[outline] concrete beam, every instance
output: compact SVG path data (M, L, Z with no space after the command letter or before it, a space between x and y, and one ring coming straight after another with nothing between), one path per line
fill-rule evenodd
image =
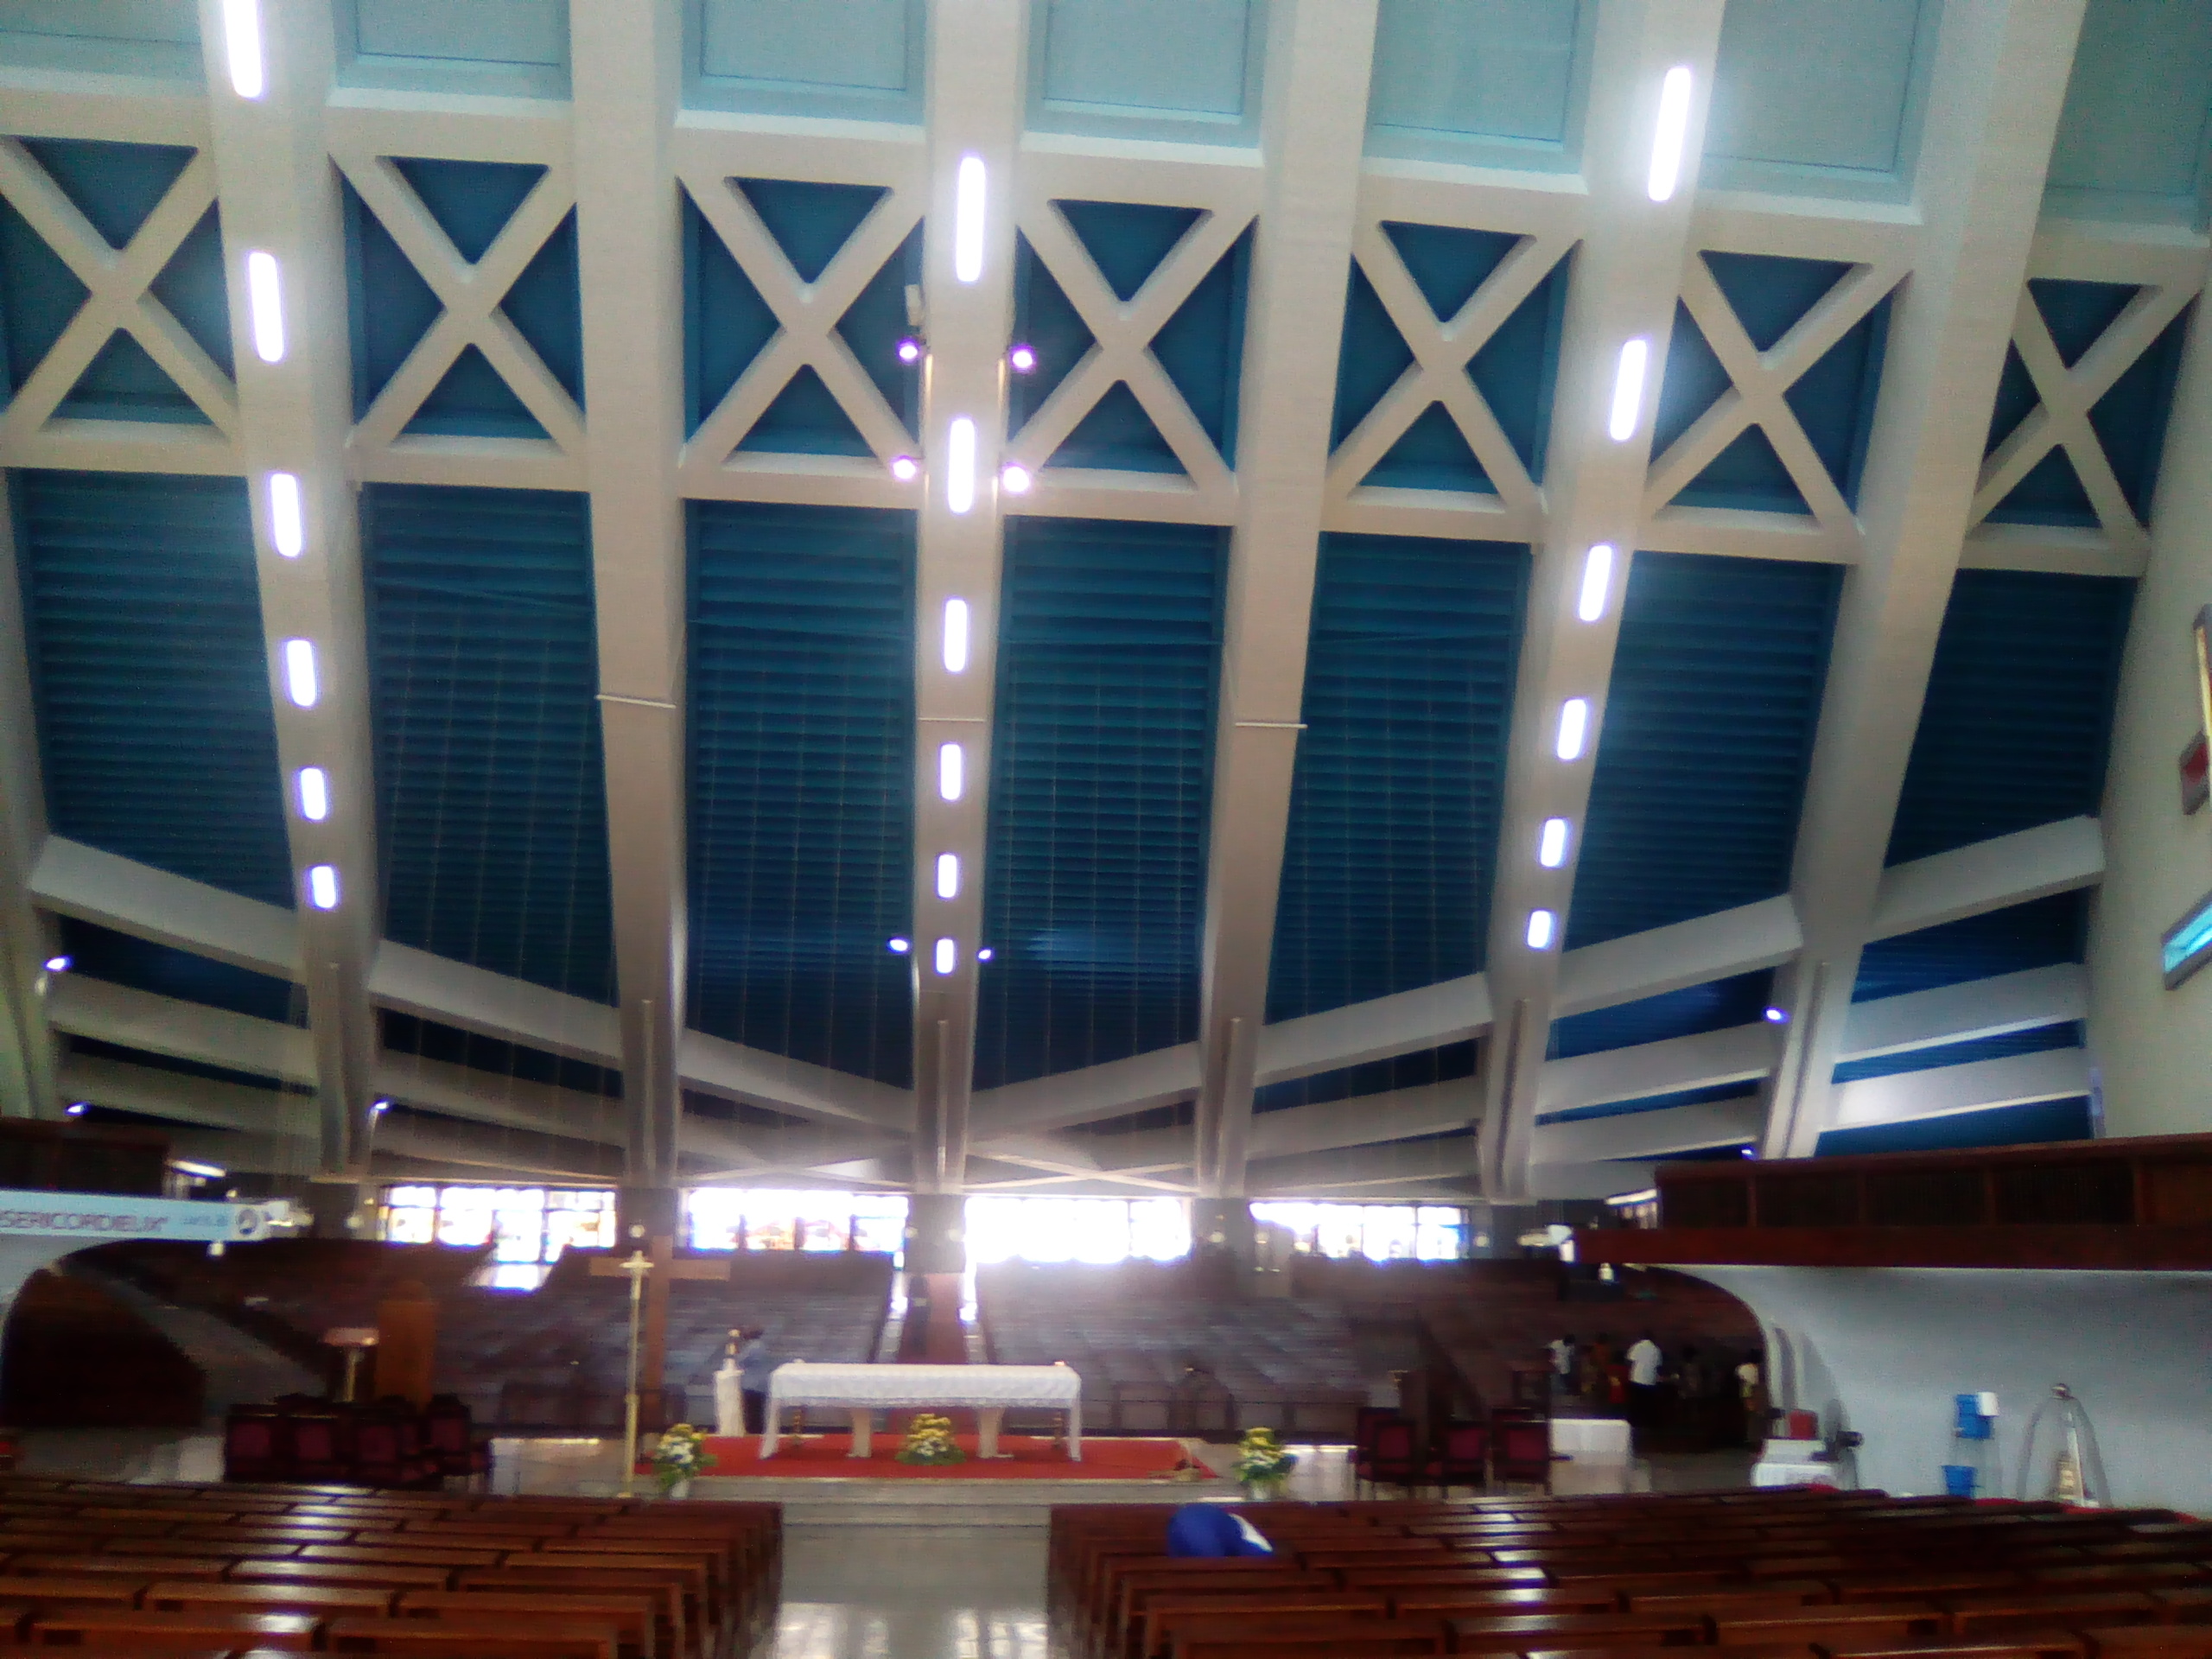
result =
M149 993L73 973L56 977L48 996L49 1014L57 1030L139 1051L271 1077L314 1089L318 1084L318 1052L311 1033L298 1027Z
M2061 821L1885 868L1879 875L1866 929L1868 940L1887 938L2097 883L2107 868L2101 830L2097 819L2082 817Z
M1535 1161L1539 1165L1567 1166L1649 1158L1756 1141L1764 1125L1764 1109L1756 1090L1748 1090L1743 1096L1721 1101L1560 1123L1540 1123L1536 1128Z
M29 895L29 880L48 831L34 691L30 679L21 576L15 548L16 514L0 515L0 1027L7 1035L0 1044L0 1116L53 1117L60 1110L54 1074L58 1056L44 1001L48 982L44 964L58 948L58 931L35 908Z
M1856 1060L1929 1046L1980 1039L2088 1017L2088 972L2080 964L2064 963L1852 1005L1847 1018L1839 1052L1841 1060Z
M1538 1112L1548 1114L1621 1101L1764 1079L1773 1068L1782 1044L1778 1028L1761 1022L1547 1062L1537 1082Z
M2044 1051L1833 1085L1838 1105L1833 1128L1847 1128L1907 1122L2089 1095L2092 1086L2088 1052L2079 1047Z
M29 880L30 896L41 906L162 944L296 982L302 973L298 915L295 912L242 897L57 836L48 836L39 851Z
M1281 1082L1465 1040L1489 1030L1493 1016L1487 980L1478 974L1266 1026L1259 1034L1255 1076L1261 1084Z
M970 1132L977 1141L1027 1132L1040 1132L1128 1115L1191 1096L1199 1086L1198 1049L1192 1043L982 1091L973 1098Z
M1264 10L1268 30L1261 148L1268 163L1246 316L1237 483L1215 753L1201 986L1202 1079L1196 1124L1198 1187L1208 1198L1242 1194L1250 1143L1257 1039L1265 1022L1268 974L1301 709L1305 664L1332 435L1329 390L1336 384L1342 309L1351 258L1377 0L1279 0Z
M1785 895L1570 951L1561 957L1552 1013L1555 1017L1592 1011L1777 965L1793 958L1802 943L1794 902Z

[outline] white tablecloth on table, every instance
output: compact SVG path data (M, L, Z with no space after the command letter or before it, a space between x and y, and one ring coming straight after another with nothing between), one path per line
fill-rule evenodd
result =
M878 1364L793 1362L778 1367L770 1377L766 1422L759 1456L771 1457L778 1446L782 1411L787 1407L813 1406L867 1409L912 1408L1045 1408L1065 1412L1070 1459L1080 1460L1081 1381L1078 1372L1066 1366Z
M1586 1461L1628 1461L1631 1455L1630 1427L1626 1420L1598 1418L1554 1418L1551 1421L1551 1447L1554 1452Z
M1838 1487L1840 1483L1839 1466L1835 1462L1790 1462L1762 1459L1753 1465L1753 1486L1761 1488L1801 1485Z
M734 1366L726 1366L713 1376L718 1435L727 1437L741 1436L747 1432L744 1416L741 1372Z

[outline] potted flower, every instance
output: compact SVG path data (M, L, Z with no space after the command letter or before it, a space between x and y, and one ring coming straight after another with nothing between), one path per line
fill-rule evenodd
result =
M911 1420L900 1446L894 1456L896 1461L912 1465L937 1465L958 1464L965 1461L965 1455L953 1437L951 1421L944 1416L918 1412Z
M1247 1430L1239 1441L1233 1469L1249 1498L1257 1501L1278 1498L1298 1460L1295 1455L1285 1449L1274 1429L1255 1427Z
M703 1432L687 1423L677 1423L662 1433L650 1458L664 1497L680 1497L687 1496L691 1479L713 1469L717 1459L706 1450Z

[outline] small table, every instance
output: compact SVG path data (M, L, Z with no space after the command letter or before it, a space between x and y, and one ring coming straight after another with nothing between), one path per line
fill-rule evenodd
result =
M763 1459L773 1456L779 1446L784 1409L788 1407L846 1408L851 1414L853 1459L872 1456L873 1413L884 1408L954 1408L977 1409L980 1456L995 1459L1004 1413L1007 1408L1046 1408L1065 1413L1070 1460L1081 1461L1081 1378L1066 1365L1034 1366L816 1363L796 1360L779 1367L770 1377L765 1429L757 1455Z

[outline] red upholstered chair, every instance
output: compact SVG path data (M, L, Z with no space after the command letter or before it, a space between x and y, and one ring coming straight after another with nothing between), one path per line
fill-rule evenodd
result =
M1487 1487L1490 1480L1490 1428L1483 1424L1460 1424L1448 1426L1424 1471L1425 1478L1444 1491L1454 1486Z
M1355 1458L1355 1484L1363 1479L1370 1484L1389 1484L1409 1489L1422 1477L1411 1423L1402 1421L1377 1424L1371 1446Z
M448 1394L432 1396L422 1417L426 1453L435 1461L441 1477L471 1477L490 1471L491 1448L475 1440L470 1410L458 1396Z
M290 1454L285 1460L284 1479L310 1483L339 1482L352 1478L354 1462L353 1436L350 1412L326 1409L286 1414Z
M1548 1491L1551 1480L1552 1464L1548 1421L1539 1418L1510 1418L1500 1413L1493 1414L1491 1471L1493 1478L1501 1483L1529 1483L1540 1484Z
M226 1418L224 1442L224 1478L229 1481L267 1481L286 1478L290 1447L288 1420L273 1407L238 1405L232 1408Z

